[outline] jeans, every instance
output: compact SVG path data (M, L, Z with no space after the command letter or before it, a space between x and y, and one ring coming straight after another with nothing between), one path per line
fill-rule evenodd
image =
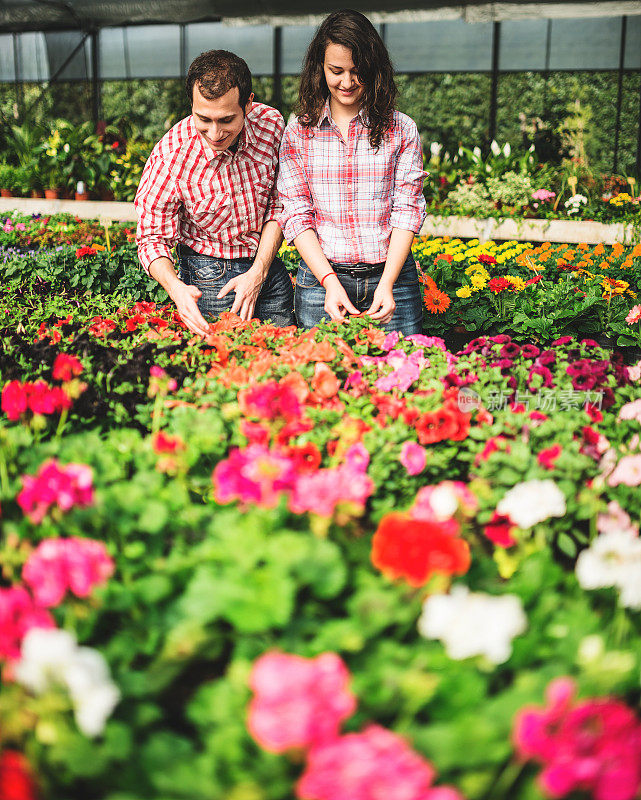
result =
M217 316L226 311L230 310L235 298L235 292L231 292L221 299L217 299L218 293L229 280L244 273L251 267L253 260L248 258L236 259L222 259L199 254L181 243L178 248L179 262L181 279L188 284L194 285L203 292L197 304L204 317ZM290 277L280 258L275 258L259 293L253 316L263 322L270 320L275 326L284 327L295 324L293 309L293 289Z
M422 332L422 304L417 272L414 257L410 254L403 266L393 287L393 296L397 306L389 323L384 324L384 328L387 332L398 331L406 336ZM295 290L295 311L299 327L312 328L323 319L329 319L324 309L325 297L326 293L305 262L301 260L297 275ZM367 311L371 305L374 293L382 273L367 277L355 278L345 273L336 273L350 300L360 312Z

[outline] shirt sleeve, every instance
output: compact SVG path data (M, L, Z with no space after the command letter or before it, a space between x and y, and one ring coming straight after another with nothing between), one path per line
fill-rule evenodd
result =
M279 149L285 128L285 123L283 118L279 115L274 145L275 149L274 156L274 173L275 177L274 182L264 217L264 222L274 221L278 221L283 210L283 205L278 192L277 183L277 178L279 170Z
M160 157L152 153L145 166L134 202L138 218L136 237L140 262L147 273L152 262L159 257L166 257L173 261L171 254L171 248L178 236L178 211L180 203L175 190L175 183L168 167Z
M426 215L426 203L423 193L423 184L426 173L423 168L423 158L420 137L416 124L409 119L407 124L402 126L402 139L395 170L395 179L390 222L392 228L412 231L417 234L420 230Z
M278 220L286 240L290 243L299 235L307 229L315 229L315 215L310 191L303 162L302 145L301 137L292 128L289 124L285 130L280 149L280 158L277 182L277 190L283 209Z

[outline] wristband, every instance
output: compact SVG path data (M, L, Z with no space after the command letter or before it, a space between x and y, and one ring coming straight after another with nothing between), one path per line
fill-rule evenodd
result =
M324 282L328 276L335 275L337 274L333 271L329 271L331 272L326 273L320 281L320 285L324 288Z

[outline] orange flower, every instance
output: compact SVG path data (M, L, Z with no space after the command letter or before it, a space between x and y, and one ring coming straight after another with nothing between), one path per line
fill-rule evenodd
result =
M431 292L426 291L424 295L424 304L429 313L437 314L444 313L449 307L451 303L451 298L445 293L437 289L436 289Z
M605 251L604 245L601 243L599 243L594 250L594 256L601 256Z
M611 254L612 258L618 258L622 255L624 251L624 247L618 242L613 245L612 252Z
M315 393L322 398L328 399L336 395L340 386L340 381L328 365L322 362L317 362L315 366L315 370L311 385Z

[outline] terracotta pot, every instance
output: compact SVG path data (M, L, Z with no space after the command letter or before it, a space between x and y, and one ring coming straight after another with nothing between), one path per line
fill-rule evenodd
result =
M45 199L49 199L51 200L58 199L60 194L60 190L56 188L45 188L44 193Z
M1 188L0 191L0 197L4 198L8 198L13 197L11 189Z
M37 189L32 189L30 193L30 197L33 199L40 199L44 196L42 191Z
M80 192L75 192L75 200L78 201L88 201L89 199L89 194L88 192L78 193Z

